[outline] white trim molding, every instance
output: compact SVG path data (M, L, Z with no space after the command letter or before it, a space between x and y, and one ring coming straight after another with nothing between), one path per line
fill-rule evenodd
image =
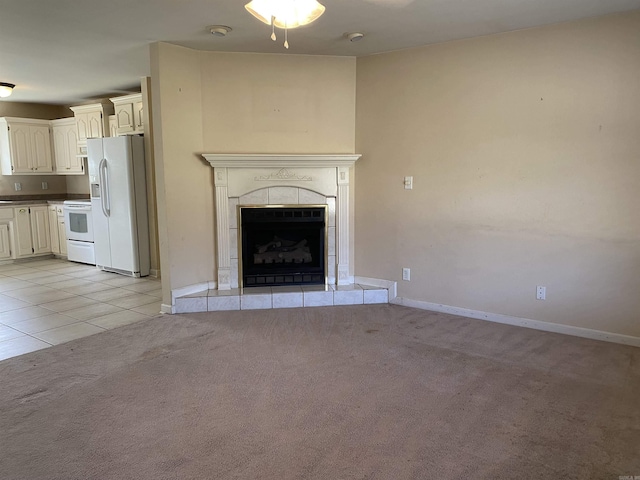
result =
M163 304L161 304L161 313L168 314L174 314L175 312L175 306L171 305Z
M351 167L362 156L358 154L286 154L201 154L210 164L214 168L273 168L296 167Z
M607 332L591 329L530 319L494 313L480 311L440 304L409 299L402 297L397 297L389 302L394 304L466 317L539 330L544 331L569 335L631 346L640 347L640 337L626 335Z

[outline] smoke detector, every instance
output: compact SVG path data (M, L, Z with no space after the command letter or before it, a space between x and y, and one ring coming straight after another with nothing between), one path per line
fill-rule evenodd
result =
M355 33L350 33L346 34L346 38L351 42L357 42L363 39L364 35L363 33L357 32L353 32Z
M232 28L222 25L214 25L209 27L208 27L211 34L218 37L225 37L231 30L232 32Z

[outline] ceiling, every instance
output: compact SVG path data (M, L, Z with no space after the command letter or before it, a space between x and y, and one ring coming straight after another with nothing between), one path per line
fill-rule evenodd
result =
M242 0L1 0L0 29L0 81L17 84L14 94L7 100L68 105L129 92L139 87L139 78L150 74L148 46L153 42L162 41L203 50L246 52L361 56L422 45L537 26L626 11L640 9L640 0L320 0L326 7L326 13L312 24L289 32L290 50L284 50L281 31L277 43L270 40L270 27L260 22L244 10ZM229 25L233 30L224 39L212 36L207 27L214 24ZM366 37L359 42L350 42L344 37L346 32L362 32Z

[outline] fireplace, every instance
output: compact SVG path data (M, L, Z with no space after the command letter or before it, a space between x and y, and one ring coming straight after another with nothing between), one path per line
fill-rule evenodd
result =
M350 204L351 170L360 155L352 154L202 154L214 170L215 195L217 280L209 283L219 290L229 290L247 285L242 273L243 252L238 211L238 207L252 207L269 208L286 206L297 207L324 207L325 215L323 253L313 257L315 271L301 273L314 276L312 283L335 285L353 285L352 244L353 219ZM271 276L272 270L297 266L259 264L262 271L250 275ZM253 241L249 250L255 249L257 243L269 244L277 234L272 232L258 242ZM287 279L282 283L265 278L264 285L288 285ZM272 272L279 275L294 273L290 271ZM256 285L263 285L261 280L254 278ZM306 239L310 249L313 241ZM299 285L299 279L290 285ZM318 271L322 264L324 272Z
M325 284L327 277L327 212L326 205L292 205L288 206L239 206L240 225L239 234L241 287L296 285L312 285Z

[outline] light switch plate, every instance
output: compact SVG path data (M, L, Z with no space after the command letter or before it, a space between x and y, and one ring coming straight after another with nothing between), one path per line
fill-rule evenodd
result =
M413 176L405 176L404 179L404 188L408 190L411 190L413 187Z
M405 281L410 281L410 268L403 268L402 271L402 279Z

